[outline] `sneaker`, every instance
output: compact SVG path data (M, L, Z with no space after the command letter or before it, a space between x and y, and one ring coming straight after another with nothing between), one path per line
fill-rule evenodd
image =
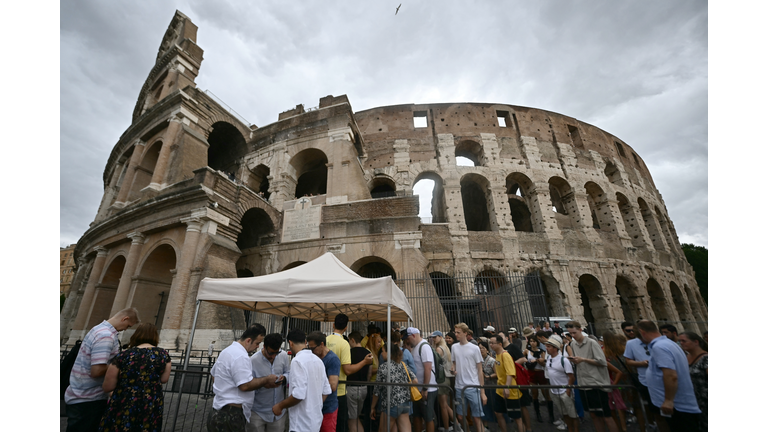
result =
M566 423L562 422L564 421L559 419L552 423L556 426L564 425Z
M561 430L567 430L567 425L565 424L561 424L556 427L556 429Z

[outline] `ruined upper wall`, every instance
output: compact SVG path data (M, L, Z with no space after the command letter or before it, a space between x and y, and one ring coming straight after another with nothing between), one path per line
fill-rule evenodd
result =
M466 140L481 142L480 133L493 133L499 141L501 159L522 159L519 149L521 137L534 137L539 145L543 162L557 162L557 153L552 144L570 144L580 165L587 167L595 167L591 150L611 160L620 161L627 171L638 170L644 178L653 183L650 173L639 155L621 139L599 128L571 117L545 110L512 105L481 103L441 103L437 104L411 104L380 107L354 113L362 135L368 155L365 168L382 168L392 163L394 140L407 139L410 145L411 158L413 163L436 158L437 134L452 134L457 143ZM414 116L426 116L426 127L414 127ZM506 127L500 126L498 116L506 119ZM620 154L616 143L621 144L624 155Z

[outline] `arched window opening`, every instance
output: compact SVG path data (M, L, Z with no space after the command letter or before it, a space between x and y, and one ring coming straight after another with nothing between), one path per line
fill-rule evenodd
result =
M241 220L242 230L238 236L237 243L238 247L242 250L249 248L267 245L275 242L275 229L271 219L263 209L257 208L250 208L243 216Z
M315 149L307 149L300 152L292 158L290 163L296 173L296 183L295 197L298 198L305 196L321 195L327 193L327 166L328 160L325 154L321 150Z
M281 271L283 271L298 267L307 263L304 261L295 261L285 266Z
M664 241L661 234L653 213L650 209L647 204L642 198L638 198L638 203L645 227L651 239L653 245L656 250L664 250Z
M129 195L128 201L132 201L139 198L142 190L149 185L153 176L162 146L162 141L155 141L146 151L142 157L140 164L136 167L132 186Z
M448 221L446 215L447 211L445 200L442 178L437 174L430 172L419 174L414 184L412 193L419 196L419 217L423 223L444 223Z
M392 197L396 196L396 188L395 183L392 179L385 177L377 177L372 180L370 194L371 192L371 197L375 199L380 198Z
M706 328L706 319L703 313L703 305L695 295L693 291L688 284L684 284L684 289L690 303L690 306L696 321L701 330Z
M686 300L677 284L673 280L670 283L670 291L674 305L680 320L680 327L677 331L681 332L685 329L687 330L695 327L695 323L696 319L686 310ZM689 301L689 308L692 309L692 305ZM697 327L694 331L698 330Z
M376 278L388 276L391 276L393 280L396 280L396 273L392 267L387 261L379 257L372 256L368 257L362 258L349 267L359 275L359 276L369 278Z
M593 182L586 182L585 187L587 194L587 198L592 218L593 229L601 229L606 231L615 232L612 214L606 195L600 186Z
M623 184L619 170L615 164L609 161L606 161L606 166L604 170L605 175L611 183L619 186L623 186Z
M169 244L163 244L154 249L145 260L138 276L132 302L129 306L136 307L143 322L154 322L158 329L162 328L167 300L173 278L172 270L176 269L176 252Z
M518 173L514 173L507 176L506 183L508 202L510 209L510 213L515 230L519 232L534 232L532 217L530 210L532 203L529 197L529 192L532 188L532 182L524 175Z
M221 171L230 175L235 175L238 167L238 161L248 153L247 145L243 136L237 128L230 124L225 122L218 122L213 124L212 129L208 137L208 166L213 169Z
M660 322L663 321L671 321L673 316L669 310L667 304L667 300L661 287L657 281L653 278L649 278L646 284L646 288L648 293L652 309L656 317L656 321Z
M630 280L623 276L617 276L615 287L620 298L621 306L625 321L635 322L645 316L648 317L644 313L643 300L637 289Z
M494 270L485 270L478 273L475 277L474 282L475 294L486 294L495 292L505 286L508 282L502 274Z
M263 198L268 200L271 194L269 191L270 184L269 182L270 168L263 164L259 164L256 168L251 171L248 180L248 187L259 194Z
M444 273L440 272L432 272L429 274L433 286L437 294L440 299L452 299L457 297L456 281L455 278L451 277Z
M586 274L579 277L578 287L584 312L584 317L589 327L587 331L590 334L598 334L604 331L610 330L611 320L610 316L608 312L609 306L601 285L598 279L592 275Z
M462 177L460 183L465 222L468 231L491 231L491 225L489 207L489 198L490 190L488 181L484 177L474 174L469 174Z
M455 147L455 153L457 165L463 165L467 164L466 160L472 163L469 166L484 166L485 164L484 154L482 146L478 143L470 140L466 140L459 143L459 145ZM465 160L460 163L459 158L464 158Z
M102 278L101 282L97 284L94 294L92 311L88 322L85 328L89 329L105 320L110 318L110 315L116 293L126 261L125 257L118 255L110 263ZM92 275L89 277L98 278L100 275Z
M569 213L567 204L572 197L572 190L569 184L564 180L558 177L552 177L549 181L549 188L552 208L554 212L564 215L568 215Z
M670 250L674 250L677 243L670 230L667 222L667 218L662 213L658 207L655 207L655 211L657 218L659 222L660 228L666 240L666 242Z

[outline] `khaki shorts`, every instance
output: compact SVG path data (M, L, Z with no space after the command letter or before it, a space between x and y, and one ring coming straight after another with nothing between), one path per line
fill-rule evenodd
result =
M573 394L569 396L564 392L560 394L551 394L551 399L554 405L560 412L563 416L567 416L571 418L577 418L574 401Z
M357 419L361 415L364 402L367 395L367 386L347 386L347 397L348 419Z

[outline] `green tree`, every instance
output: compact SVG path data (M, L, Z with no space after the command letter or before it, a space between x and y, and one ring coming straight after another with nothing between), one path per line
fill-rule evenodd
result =
M695 273L695 277L703 299L708 304L707 288L708 276L707 270L708 268L708 248L701 246L697 246L692 244L682 243L682 248L689 263L692 267Z

